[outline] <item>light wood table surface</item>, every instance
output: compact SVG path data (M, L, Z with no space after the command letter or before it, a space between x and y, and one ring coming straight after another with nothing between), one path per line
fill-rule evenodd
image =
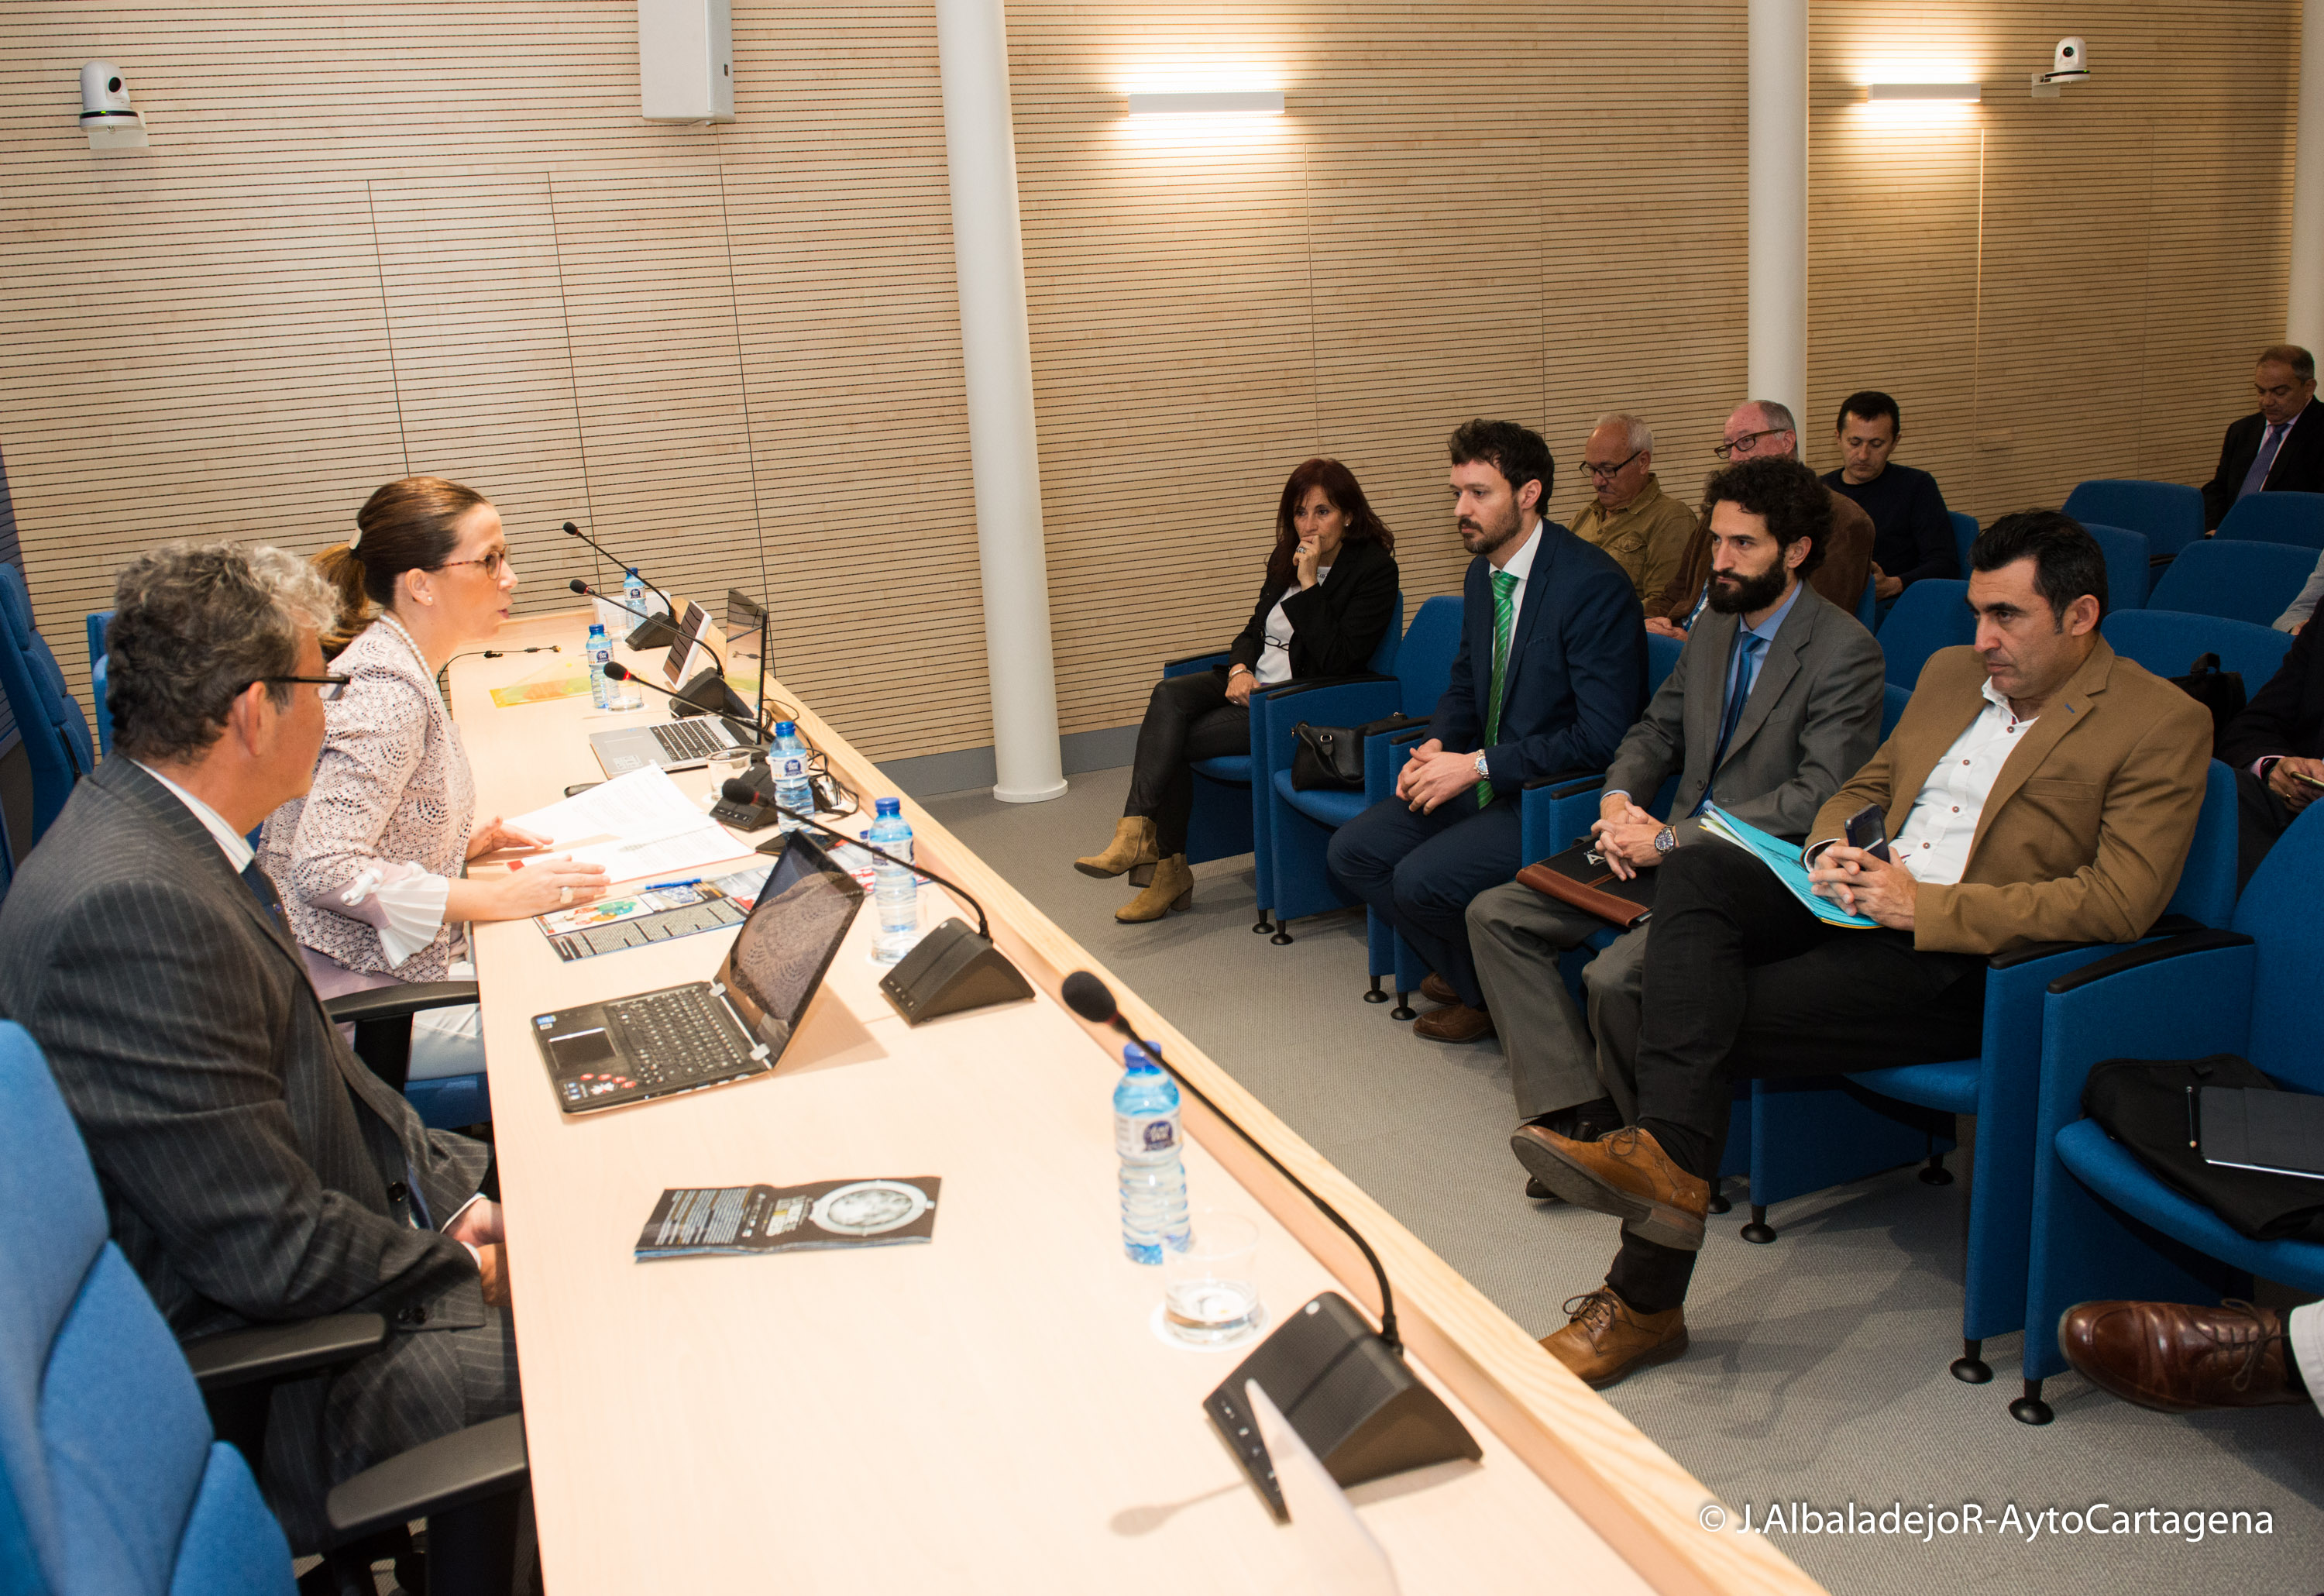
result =
M1710 1493L906 798L921 863L959 879L986 904L996 941L1040 992L1036 1001L907 1027L876 990L869 902L774 1074L725 1087L569 1120L554 1104L529 1020L552 1009L710 976L733 933L713 933L564 964L530 921L475 930L544 1581L553 1592L1254 1592L1292 1588L1301 1568L1297 1532L1275 1524L1198 1406L1242 1356L1165 1346L1150 1326L1161 1275L1122 1256L1110 1101L1120 1050L1056 1001L1065 973L1093 969L1168 1056L1363 1230L1389 1269L1410 1358L1481 1443L1485 1456L1369 1484L1350 1493L1407 1592L1811 1592L1820 1590L1765 1539L1699 1527ZM663 1187L933 1175L944 1181L932 1245L636 1263L631 1249ZM522 813L600 775L586 733L667 715L665 701L612 715L583 697L499 709L488 690L541 672L550 655L456 661L450 699L485 815ZM1261 1295L1273 1322L1327 1288L1377 1314L1377 1290L1354 1249L1237 1138L1189 1100L1187 1170L1193 1203L1244 1213L1259 1225ZM862 802L899 793L811 711L799 724ZM495 644L578 643L586 616L578 611L511 623ZM708 793L729 768L677 773L688 792ZM949 905L928 888L922 918L932 925ZM659 678L659 652L624 660Z

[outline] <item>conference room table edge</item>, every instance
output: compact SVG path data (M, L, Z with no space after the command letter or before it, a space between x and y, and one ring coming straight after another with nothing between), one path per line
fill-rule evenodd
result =
M1706 1529L1706 1508L1722 1503L1655 1442L1555 1360L1504 1312L1314 1149L1123 981L1119 979L885 775L805 701L770 677L766 694L797 709L799 727L869 810L875 797L899 798L921 863L956 881L984 905L995 945L1052 1001L1071 972L1086 969L1104 980L1139 1034L1159 1043L1173 1065L1348 1218L1378 1252L1395 1293L1399 1329L1407 1350L1653 1588L1667 1596L1805 1596L1823 1591L1763 1535L1748 1534ZM1318 1260L1344 1293L1377 1318L1380 1304L1372 1271L1349 1240L1243 1139L1189 1096L1183 1110L1185 1130ZM495 642L578 641L588 612L565 611L512 621ZM539 1061L494 1057L489 1066L495 1093L538 1084ZM1093 1042L1093 1066L1118 1069L1119 1036L1066 1012ZM491 707L490 697L463 693L463 660L449 668L456 724L466 697L470 710ZM657 650L622 657L643 673L659 658ZM650 701L640 721L667 719ZM490 986L490 964L479 956L480 978Z

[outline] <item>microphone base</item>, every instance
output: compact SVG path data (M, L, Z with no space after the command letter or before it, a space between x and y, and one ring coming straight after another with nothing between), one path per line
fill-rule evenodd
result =
M681 718L714 713L743 724L753 724L752 706L741 698L715 668L706 668L687 681L673 697L673 712Z
M949 918L925 934L909 953L881 978L879 988L910 1026L941 1016L1034 997L1032 987L991 943L957 918Z
M677 641L679 634L675 624L668 615L656 613L637 623L622 641L626 648L639 650L654 648L666 648Z
M1286 1319L1204 1401L1204 1410L1278 1522L1289 1520L1273 1466L1244 1395L1245 1383L1256 1380L1336 1482L1345 1487L1455 1459L1480 1462L1482 1449L1444 1403L1336 1292L1324 1292Z

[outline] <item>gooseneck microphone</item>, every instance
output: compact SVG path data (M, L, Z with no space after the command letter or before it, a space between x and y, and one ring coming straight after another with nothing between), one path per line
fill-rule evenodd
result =
M562 522L562 529L566 534L579 539L599 553L614 563L617 567L624 572L639 568L622 559L582 532L572 521ZM662 598L671 615L675 616L678 612L669 595L642 576L641 568L640 572L641 583Z
M665 621L669 618L630 606L623 600L606 594L578 577L568 582L568 590L576 595L586 596L629 613L646 623Z
M707 667L676 691L641 677L622 663L609 660L603 669L610 680L634 682L669 697L678 706L681 717L699 714L714 714L734 723L752 724L752 711L719 674L715 667ZM751 734L763 742L763 728L752 723Z
M1402 1352L1388 1279L1373 1249L1350 1222L1211 1098L1165 1059L1157 1044L1140 1038L1120 1012L1113 994L1102 980L1087 971L1076 971L1065 977L1060 995L1068 1008L1091 1023L1110 1026L1137 1044L1210 1112L1244 1140L1353 1241L1375 1275L1382 1305L1379 1335L1391 1350Z
M770 800L751 781L731 777L722 784L721 794L730 804L760 806L778 816L788 817L886 862L909 870L960 896L978 914L976 935L989 939L988 920L982 904L961 886L921 864L896 857L861 837L852 836L816 818Z
M1110 1026L1140 1046L1176 1083L1238 1135L1352 1241L1373 1272L1382 1303L1377 1333L1338 1292L1323 1292L1284 1318L1203 1402L1212 1424L1278 1521L1288 1521L1288 1510L1248 1392L1252 1384L1263 1390L1317 1460L1342 1488L1454 1459L1480 1460L1481 1447L1441 1398L1418 1377L1404 1355L1387 1275L1373 1249L1349 1222L1130 1028L1103 982L1083 970L1065 976L1059 994L1073 1011L1092 1023Z

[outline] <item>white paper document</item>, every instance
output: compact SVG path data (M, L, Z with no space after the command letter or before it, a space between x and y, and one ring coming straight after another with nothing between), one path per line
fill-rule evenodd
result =
M603 865L614 883L646 877L666 878L748 852L750 848L702 812L660 769L650 767L630 772L572 798L509 819L508 824L549 840L549 846L578 862Z

